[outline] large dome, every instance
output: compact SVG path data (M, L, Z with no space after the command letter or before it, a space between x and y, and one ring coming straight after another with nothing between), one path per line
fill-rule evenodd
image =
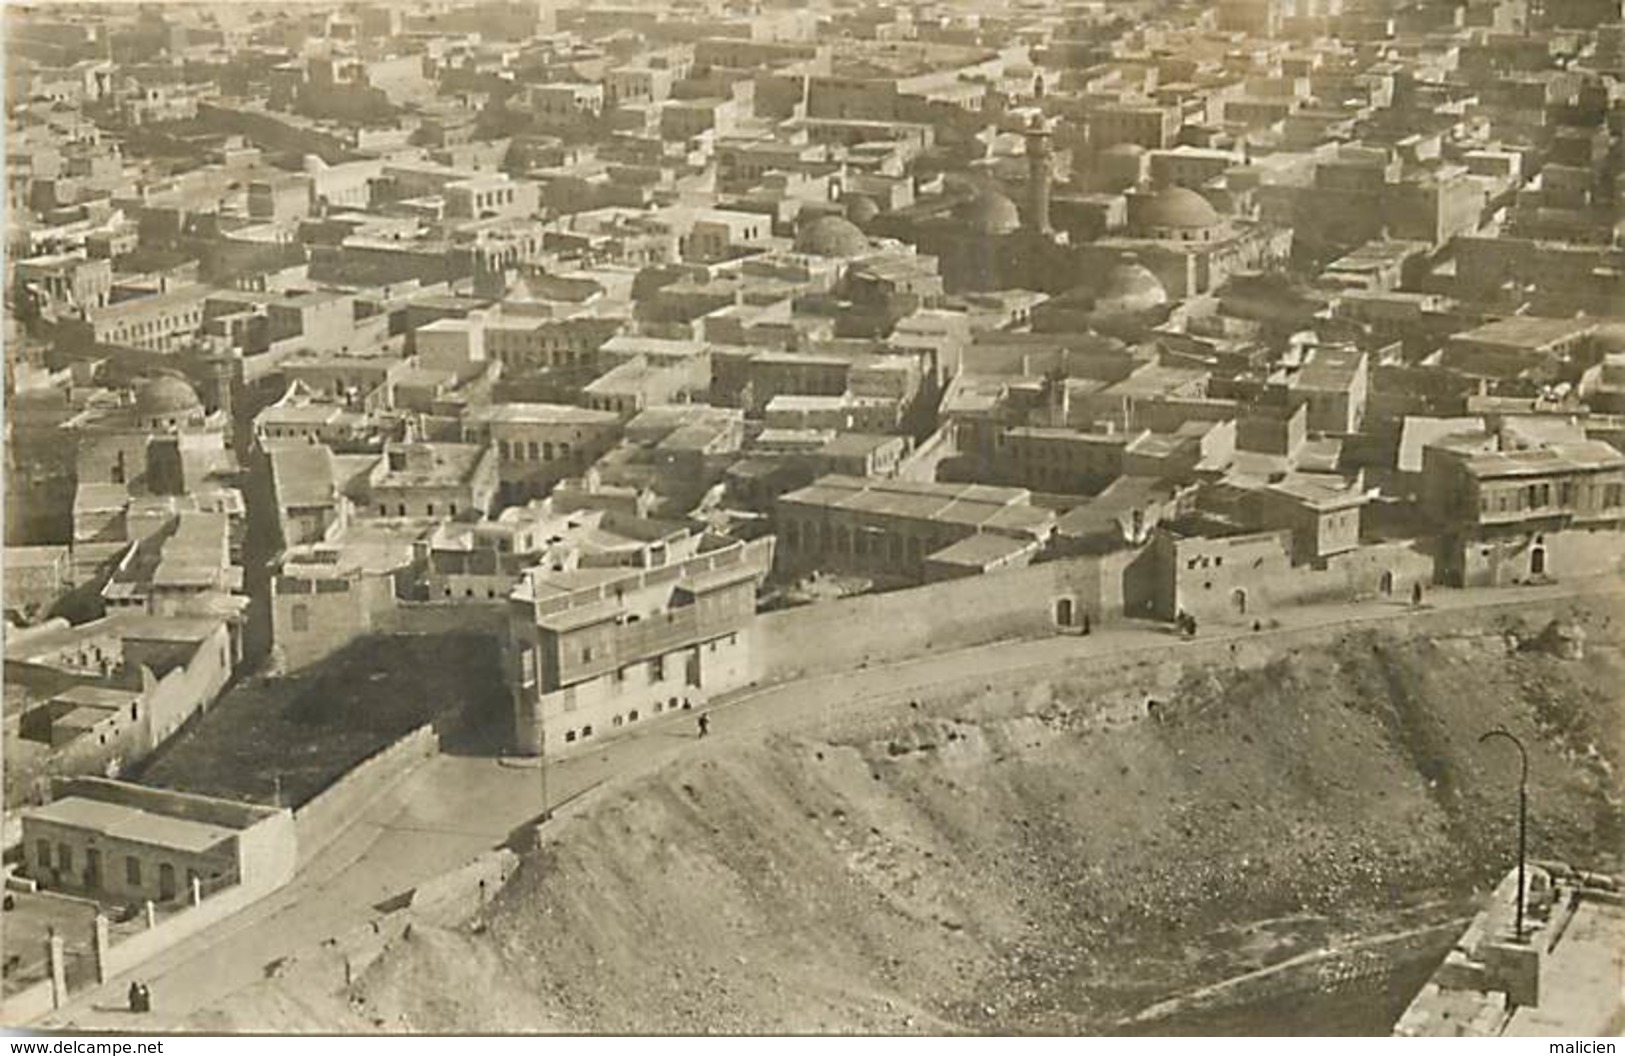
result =
M1167 304L1169 299L1166 289L1154 273L1141 264L1131 260L1120 263L1109 272L1094 302L1094 312L1113 315L1146 312Z
M870 250L869 240L857 226L845 218L831 215L822 217L799 230L794 245L797 252L826 257L848 257L860 255Z
M1142 226L1153 228L1192 230L1212 228L1220 223L1220 217L1209 202L1198 193L1183 187L1171 187L1153 194L1141 207L1139 219Z
M201 401L193 388L184 380L178 376L166 374L155 377L138 388L135 399L135 410L141 417L162 417L188 413L201 408Z
M1021 225L1019 210L1009 198L992 188L984 188L975 198L956 209L956 218L978 233L984 235L1002 235L1011 233L1019 229Z

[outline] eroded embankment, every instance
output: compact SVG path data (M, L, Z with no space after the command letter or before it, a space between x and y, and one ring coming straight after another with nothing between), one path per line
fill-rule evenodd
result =
M1530 734L1534 853L1598 863L1621 845L1621 605L1591 601L1578 609L1588 639L1583 660L1513 645L1514 617L1448 621L1429 636L1396 626L1332 632L1273 654L1261 640L1151 660L1122 659L1021 686L969 686L909 705L852 711L835 724L772 737L715 737L669 766L593 798L558 820L474 929L417 928L332 1001L300 1000L311 1025L423 1030L732 1031L1109 1031L1153 1003L1311 951L1385 933L1419 931L1389 968L1351 956L1352 969L1315 967L1326 986L1366 987L1362 1016L1333 1023L1303 1002L1304 973L1265 973L1286 984L1235 988L1245 1000L1201 1006L1207 1029L1265 1030L1281 994L1301 1011L1285 1030L1381 1031L1449 940L1426 926L1458 917L1510 861L1515 765L1477 737L1499 723ZM209 1022L251 1028L269 996L244 993ZM1523 615L1531 632L1556 608Z

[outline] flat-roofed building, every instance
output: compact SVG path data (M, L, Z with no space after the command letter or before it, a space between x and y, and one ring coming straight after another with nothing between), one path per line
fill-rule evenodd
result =
M1455 586L1486 585L1616 573L1625 567L1625 457L1604 441L1582 440L1520 450L1496 450L1481 437L1470 434L1445 439L1424 449L1421 496L1423 509L1440 528L1440 579Z
M1475 531L1543 526L1553 528L1569 525L1619 525L1625 518L1625 455L1605 442L1589 440L1516 451L1482 451L1474 449L1469 437L1466 451L1447 441L1423 450L1424 501L1430 515L1444 526Z
M496 454L496 469L502 505L515 505L526 500L545 496L560 480L580 473L614 446L621 434L622 416L614 411L548 403L497 403L471 409L463 420L463 437L466 442L488 445Z
M296 837L290 811L92 778L78 778L58 783L53 802L22 812L23 860L27 876L45 888L108 902L188 903L237 885L267 893L291 879L297 860Z
M482 515L490 510L498 488L497 461L490 448L479 444L407 442L389 444L367 477L367 502L356 505L357 514L405 518L437 518Z
M756 589L771 567L774 541L769 537L746 543L739 542L645 568L581 568L569 573L534 568L510 598L510 630L504 665L514 699L516 748L529 754L552 754L620 732L654 716L702 704L713 695L742 687L755 677L752 642Z
M926 560L934 554L973 535L990 534L1046 544L1054 531L1055 511L1032 506L1028 490L975 484L925 483L829 475L779 498L773 515L780 542L780 565L788 572L824 570L884 576L916 581L924 578Z

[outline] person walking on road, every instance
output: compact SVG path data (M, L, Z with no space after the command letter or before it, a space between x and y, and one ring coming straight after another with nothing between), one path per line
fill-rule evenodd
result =
M703 738L708 735L710 722L708 714L702 712L697 719L698 737Z

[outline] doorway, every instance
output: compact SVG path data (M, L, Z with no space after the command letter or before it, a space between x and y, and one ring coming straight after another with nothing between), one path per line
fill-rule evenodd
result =
M1531 575L1537 577L1546 575L1546 552L1544 548L1536 546L1531 552L1530 561Z
M1383 596L1390 596L1393 594L1395 583L1394 575L1392 571L1384 571L1381 576L1380 583L1380 591Z
M162 863L159 869L159 900L168 901L173 899L177 892L175 867L169 863Z
M1072 625L1074 617L1074 606L1071 598L1060 598L1055 603L1055 623L1061 627L1068 627Z

